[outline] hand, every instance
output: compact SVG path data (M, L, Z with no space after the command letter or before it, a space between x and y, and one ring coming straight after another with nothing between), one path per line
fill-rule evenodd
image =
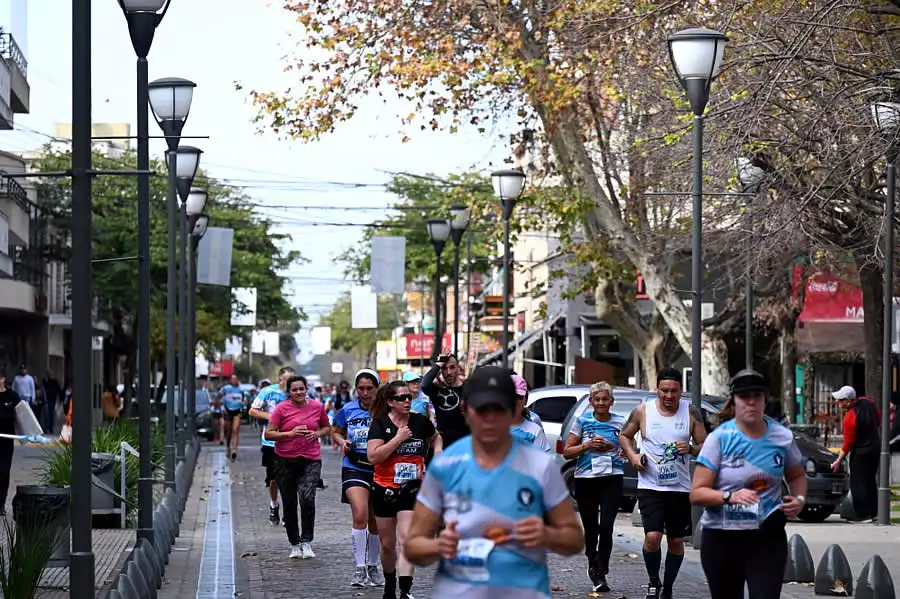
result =
M837 472L840 470L841 466L841 461L842 460L838 459L831 463L831 468L833 472Z
M804 507L804 503L800 501L794 496L785 496L780 507L786 517L791 518L797 517Z
M602 437L595 437L590 441L591 449L599 451L604 451L610 449L612 445L609 441Z
M460 538L456 530L457 521L450 521L447 525L440 533L437 538L438 551L442 559L451 560L457 556L457 550Z
M629 460L633 468L638 472L644 472L645 468L641 460L641 455L637 455L629 459Z
M691 448L690 443L681 441L676 441L675 444L676 450L679 454L684 455L689 453Z
M291 430L291 436L296 437L305 435L308 429L304 426L298 426Z
M304 432L303 436L307 439L311 441L316 440L318 437L318 432L314 430L308 430Z
M345 439L335 445L339 446L342 451L345 455L349 455L352 451L352 445L350 441Z
M399 428L397 432L396 437L402 442L403 442L411 438L413 434L409 426L404 425Z
M543 519L536 516L531 516L517 522L514 527L513 532L516 541L524 548L537 548L544 546L545 536L545 525Z
M441 365L447 362L451 353L451 349L447 349L442 351L439 355L436 360L436 364Z
M758 493L750 489L741 489L731 494L730 501L731 504L746 505L753 505L759 502L759 498Z

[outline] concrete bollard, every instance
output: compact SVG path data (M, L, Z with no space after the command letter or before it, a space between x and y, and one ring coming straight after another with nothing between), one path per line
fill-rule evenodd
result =
M838 545L832 544L826 550L821 559L815 572L814 589L815 594L833 596L845 593L848 597L853 595L853 575L848 561L844 553Z
M138 544L143 544L145 554L150 561L155 571L158 583L158 588L161 588L163 579L165 572L165 565L156 547L150 542L142 539Z
M134 585L138 596L141 599L155 599L156 595L155 588L151 589L151 585L147 582L136 563L133 560L128 563L127 570L127 575Z
M127 574L127 567L126 572L120 573L118 580L117 589L122 599L140 599L136 587Z
M791 536L788 542L788 555L783 578L783 582L788 583L811 583L815 581L815 567L812 555L807 545L801 536L796 534Z
M880 556L876 555L868 560L864 566L857 581L857 587L855 597L857 599L879 599L892 598L896 597L893 582L888 568L883 560Z
M167 544L167 537L164 533L163 526L160 521L156 520L154 524L154 548L157 553L159 560L162 565L162 571L165 575L165 567L168 563L169 547Z
M156 564L155 557L150 554L155 551L145 540L141 539L136 546L133 551L134 558L140 568L145 575L145 579L151 584L155 585L158 590L162 585L162 575L159 571Z

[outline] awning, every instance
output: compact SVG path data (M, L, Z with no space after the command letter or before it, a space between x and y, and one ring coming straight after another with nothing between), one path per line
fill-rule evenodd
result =
M508 356L511 358L528 349L541 338L543 334L561 318L564 316L561 311L555 318L549 319L540 327L526 333L510 343L508 347ZM502 358L502 348L485 356L477 362L477 366L487 365L496 362Z

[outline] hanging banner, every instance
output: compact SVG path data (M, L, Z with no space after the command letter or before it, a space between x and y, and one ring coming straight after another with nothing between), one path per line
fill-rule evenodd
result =
M255 327L257 321L256 317L257 305L257 292L256 288L232 288L232 302L231 325L241 327Z
M280 355L280 336L279 332L267 331L263 333L264 339L264 355L271 357L275 357Z
M332 332L331 327L323 326L312 328L310 334L310 340L312 347L312 351L313 355L324 355L330 353L332 348Z
M230 276L231 270L234 230L225 228L209 227L206 233L201 239L198 246L197 263L197 283L202 284L224 286L230 286Z
M372 238L371 247L370 270L370 279L372 290L376 293L395 294L399 295L405 293L406 238L399 236L377 236Z
M376 370L391 370L397 368L397 349L395 341L376 341Z
M354 329L377 329L377 296L368 285L351 288L351 327Z

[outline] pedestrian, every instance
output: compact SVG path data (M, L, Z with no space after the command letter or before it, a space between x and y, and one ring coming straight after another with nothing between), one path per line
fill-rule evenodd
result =
M607 579L613 542L614 525L621 501L623 487L624 461L621 457L619 439L626 420L622 416L611 412L615 400L612 386L605 382L597 382L590 387L589 398L592 410L576 419L566 441L563 454L566 459L576 459L575 472L575 496L585 535L585 553L588 563L587 575L591 581L594 593L611 592Z
M59 402L62 391L61 385L54 375L52 371L48 369L41 383L45 399L44 414L44 429L46 433L53 434L55 430L56 409Z
M432 404L430 399L422 390L422 377L417 371L408 371L402 376L402 381L407 383L409 391L413 398L411 410L415 413L428 417L433 424L435 421Z
M336 412L340 410L345 405L353 401L350 390L350 383L345 380L341 380L339 384L338 389L332 396L330 400L332 404L331 407Z
M7 378L5 374L0 373L0 433L8 435L15 435L16 407L21 400L18 394L7 386ZM14 439L0 437L0 517L4 517L6 513L6 508L14 450Z
M424 567L439 560L432 596L437 597L547 599L552 596L546 557L549 551L569 557L583 550L583 537L558 466L550 455L515 441L510 432L516 408L516 390L508 369L490 366L475 369L465 384L463 409L471 427L472 435L458 441L435 457L423 481L404 551L411 563ZM447 525L436 535L442 520Z
M679 370L669 367L660 369L657 378L657 397L638 406L631 413L620 435L620 445L627 458L638 473L638 502L644 530L643 555L649 579L646 599L672 599L674 585L684 557L684 538L692 534L690 455L697 455L707 435L702 415L692 407L691 402L682 398L682 376ZM665 533L667 543L664 579L660 579L662 538ZM636 452L633 439L639 432L641 437L641 453Z
M764 376L746 368L737 373L731 382L730 396L719 415L723 421L707 438L698 457L691 490L691 499L694 504L705 508L702 519L701 561L707 580L711 599L731 599L744 597L745 584L749 592L749 599L776 599L781 596L783 574L788 552L785 526L788 518L796 517L804 506L807 483L802 457L790 430L764 414L768 387ZM782 479L787 481L791 495L782 497Z
M240 385L239 376L232 374L228 384L224 385L218 392L217 397L221 402L223 406L224 435L226 444L226 454L230 455L232 462L236 461L238 447L242 413L243 413L245 394Z
M376 371L364 368L357 372L354 378L357 398L344 405L335 415L332 437L344 455L342 463L342 502L350 505L352 522L351 544L355 567L350 586L355 588L383 586L385 581L378 568L381 551L381 544L374 513L370 508L374 469L367 456L367 442L371 419L370 408L379 384L379 378Z
M533 446L542 451L550 452L551 450L541 423L534 420L534 414L526 406L528 395L528 389L526 381L519 375L513 374L512 378L516 388L517 402L511 433L515 439Z
M372 420L368 434L367 455L374 468L372 505L381 542L381 562L385 580L383 599L396 599L398 579L401 599L411 599L413 568L403 553L402 548L407 538L409 527L425 468L425 458L431 448L437 456L441 450L441 439L434 426L426 416L411 411L412 396L406 382L394 381L379 388L371 408ZM397 551L398 541L401 549L398 557Z
M19 396L20 400L26 402L32 409L39 424L41 422L39 402L36 391L36 387L34 379L29 373L25 364L20 364L19 373L14 376L12 383L12 389Z
M282 523L279 512L278 487L275 475L275 443L265 438L265 433L268 422L276 406L287 398L287 381L294 376L295 371L289 367L283 367L278 371L278 384L268 384L260 389L250 408L249 415L253 418L264 423L261 439L261 460L262 466L265 470L265 484L269 492L269 521L274 527Z
M323 404L306 398L308 386L305 377L295 375L288 380L287 387L290 400L279 403L271 415L265 435L267 439L275 442L275 473L284 506L284 524L291 547L289 558L294 559L307 559L316 557L311 545L314 538L316 493L321 476L322 465L319 438L331 432ZM300 526L298 526L298 502L300 513Z
M422 391L431 399L439 432L445 449L461 438L469 435L469 428L461 407L461 400L463 385L461 378L462 373L455 355L449 349L439 355L431 369L425 374L422 380Z
M878 516L877 477L880 448L880 423L882 415L878 407L866 397L857 397L855 389L850 386L843 386L832 394L843 412L842 428L844 440L837 458L832 464L832 470L838 472L844 459L849 455L850 485L851 497L855 514L859 522L872 522Z

